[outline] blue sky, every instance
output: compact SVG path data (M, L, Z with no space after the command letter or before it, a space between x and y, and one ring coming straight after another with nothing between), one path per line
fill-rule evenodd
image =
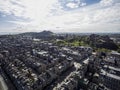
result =
M34 31L38 32L44 30L51 30L55 32L120 32L120 0L0 0L0 32L34 32Z

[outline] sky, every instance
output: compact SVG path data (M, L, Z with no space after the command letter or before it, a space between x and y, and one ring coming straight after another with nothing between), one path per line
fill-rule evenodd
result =
M5 32L39 32L45 30L50 30L54 32L85 32L83 33L90 32L120 32L120 0L0 0L0 33Z

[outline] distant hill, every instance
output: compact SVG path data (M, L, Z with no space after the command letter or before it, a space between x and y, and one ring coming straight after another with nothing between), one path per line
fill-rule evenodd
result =
M30 36L36 38L46 38L51 37L55 35L53 32L44 30L45 31L39 32L30 32L19 34L25 36Z
M50 35L53 35L54 33L50 31L43 31L37 34L41 35L48 36Z

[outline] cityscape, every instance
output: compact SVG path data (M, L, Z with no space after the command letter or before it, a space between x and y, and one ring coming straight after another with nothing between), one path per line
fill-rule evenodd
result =
M0 0L0 90L120 90L120 12L120 0Z
M0 84L0 90L119 90L120 86L120 53L118 53L120 49L119 44L120 46L120 34L115 34L117 35L112 34L108 35L104 35L90 34L86 35L72 34L56 34L52 32L48 31L42 31L44 32L36 33L24 33L13 35L1 35L0 38L0 79L1 77ZM94 43L98 41L100 42L95 45L96 44ZM86 44L88 43L89 40L91 44Z

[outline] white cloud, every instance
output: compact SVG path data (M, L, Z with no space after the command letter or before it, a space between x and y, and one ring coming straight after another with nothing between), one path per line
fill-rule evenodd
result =
M14 14L16 16L20 16L27 17L33 19L38 17L39 18L41 17L42 18L48 15L49 14L51 9L54 9L53 5L57 3L57 0L18 0L20 1L16 0L0 0L0 11L4 11L2 12L9 14Z
M66 6L73 9L78 8L81 6L85 6L87 4L85 3L77 3L69 2L71 3L67 3Z
M67 3L66 6L70 8L78 8L79 7L78 4L74 3Z
M81 1L83 0L68 0L69 2L65 5L68 7L72 9L79 8L81 5L81 7L86 5L87 4Z
M73 10L65 11L64 11L62 6L61 5L58 1L59 0L0 0L0 12L3 12L7 14L12 14L19 17L28 18L32 20L28 22L16 21L10 21L8 22L14 23L24 28L21 29L27 28L28 31L32 29L39 30L46 29L50 29L54 30L59 29L64 29L64 31L72 30L76 28L77 28L76 31L80 30L81 31L86 31L86 32L90 30L93 31L109 30L112 31L117 30L117 32L120 28L120 7L120 0L101 0L100 3L95 4L88 6L86 6L85 7L86 3L79 2L79 4L69 2L67 5L68 7L73 8L78 8L79 6L85 6L81 8Z
M104 6L110 6L115 2L112 0L101 0L100 4Z
M81 6L86 6L86 3L81 3L80 7Z
M12 14L16 16L21 16L23 14L24 8L17 5L11 3L11 0L0 0L0 11L5 13L9 15L10 14Z

